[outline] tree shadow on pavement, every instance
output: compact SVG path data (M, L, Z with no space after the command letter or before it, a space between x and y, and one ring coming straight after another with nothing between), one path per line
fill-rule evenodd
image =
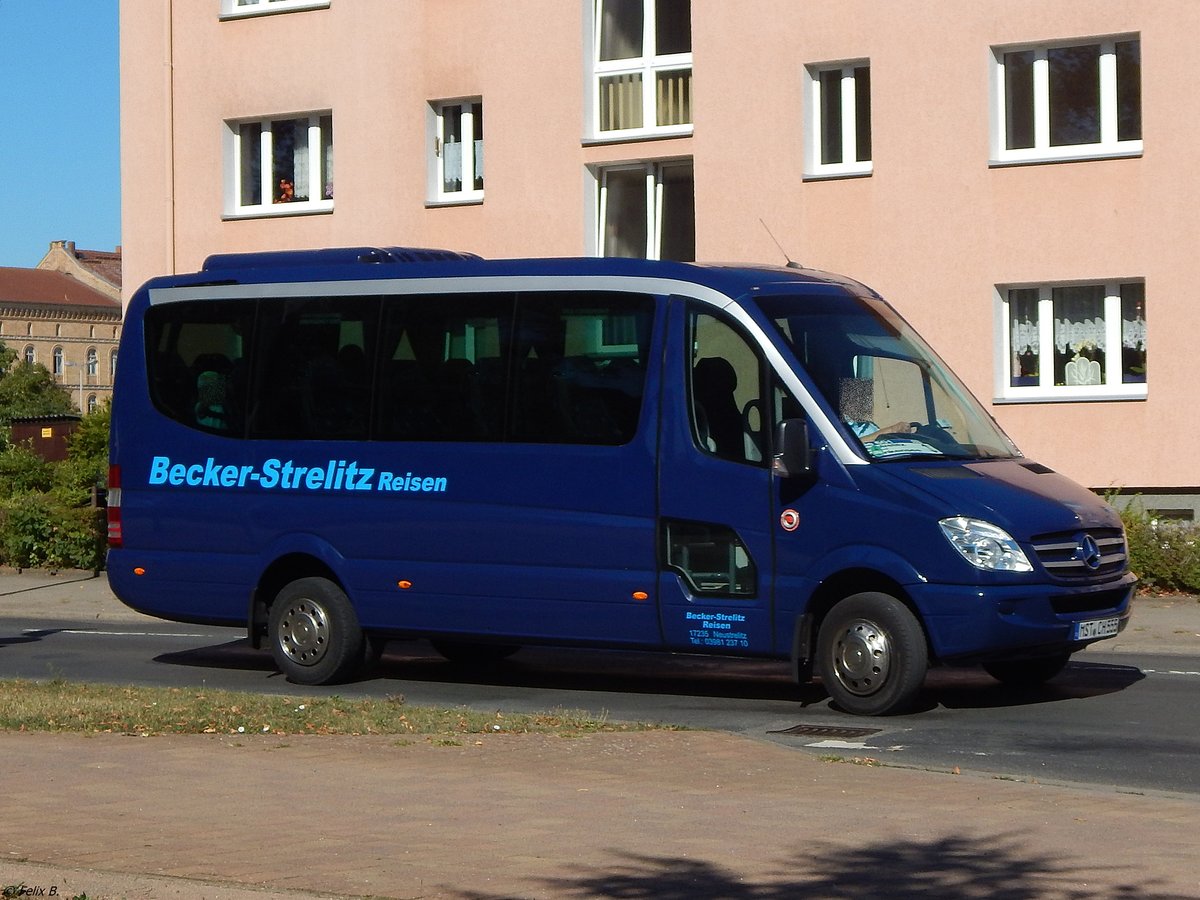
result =
M541 879L545 891L555 897L620 898L624 900L690 900L700 897L734 900L804 900L810 898L845 900L882 896L892 900L951 898L960 900L1182 900L1195 895L1176 893L1160 880L1142 880L1140 872L1126 866L1071 862L1045 853L1031 852L1015 834L973 837L950 836L928 842L896 841L859 847L818 845L781 866L780 872L755 879L740 875L734 868L702 860L622 853L606 868L585 867L574 877ZM501 895L467 891L459 896L473 900L497 900Z

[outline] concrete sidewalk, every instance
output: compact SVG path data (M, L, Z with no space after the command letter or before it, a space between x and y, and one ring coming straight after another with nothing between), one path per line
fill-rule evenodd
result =
M647 732L566 738L508 735L465 736L455 745L377 737L194 736L145 738L115 735L0 734L0 765L4 786L0 827L0 887L23 883L47 896L102 898L425 897L466 898L532 897L727 898L864 897L1200 898L1200 797L1133 794L827 761L770 743L715 732ZM109 622L142 618L114 603L103 579L0 574L0 616L27 615L31 603L50 620L83 616ZM1104 649L1194 653L1200 645L1200 607L1193 598L1139 600L1132 626Z

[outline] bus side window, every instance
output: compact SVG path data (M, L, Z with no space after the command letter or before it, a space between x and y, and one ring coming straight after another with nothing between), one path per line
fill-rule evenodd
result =
M382 358L376 398L376 437L387 440L416 441L501 441L508 379L505 366L513 302L511 293L494 294L435 296L415 298L390 297L385 300L381 334Z
M370 363L374 355L378 300L368 297L335 297L261 301L255 348L255 383L256 402L251 421L251 436L282 439L341 440L367 439L371 376Z
M190 427L241 437L245 414L247 381L243 354L253 322L253 303L233 301L219 306L186 302L163 304L153 308L146 314L148 381L153 402L160 411L174 420Z
M524 294L519 299L515 349L514 410L511 435L512 440L548 443L623 445L634 439L641 413L649 337L653 319L654 299L648 295L598 293Z

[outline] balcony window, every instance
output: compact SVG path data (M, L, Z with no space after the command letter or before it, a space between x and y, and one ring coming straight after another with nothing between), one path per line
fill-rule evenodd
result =
M597 207L595 247L597 255L686 261L695 260L695 213L693 168L690 160L608 167L597 171Z
M592 118L591 131L594 137L621 138L692 133L692 61L690 0L593 0Z

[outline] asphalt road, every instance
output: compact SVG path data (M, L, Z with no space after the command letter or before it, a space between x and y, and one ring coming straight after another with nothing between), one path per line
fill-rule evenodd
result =
M445 661L423 643L393 643L370 678L334 688L301 688L288 683L275 671L268 652L249 649L240 630L183 625L144 618L116 622L80 617L50 618L0 614L0 678L51 678L176 686L205 686L289 694L359 696L403 695L412 704L459 705L488 710L534 711L559 708L605 713L614 719L669 723L734 732L820 754L875 759L887 765L984 772L1003 777L1089 784L1126 791L1161 791L1200 794L1200 655L1084 652L1053 682L1034 692L1017 692L1001 686L980 670L936 670L930 674L916 711L884 720L852 717L832 709L820 686L795 687L782 663L621 652L527 648L492 671L471 671Z

